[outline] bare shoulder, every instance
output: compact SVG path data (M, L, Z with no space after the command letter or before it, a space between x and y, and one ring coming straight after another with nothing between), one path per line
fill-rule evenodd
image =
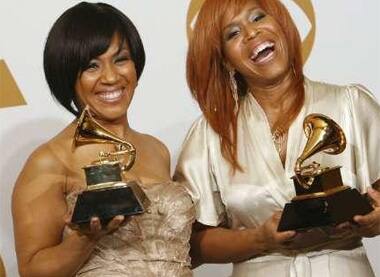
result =
M168 149L164 143L157 138L151 135L147 134L143 134L139 133L139 135L141 139L141 141L149 152L154 153L166 161L170 162L170 153Z
M62 187L66 174L66 169L64 161L66 158L67 148L64 133L63 131L62 133L53 138L49 141L41 145L34 150L28 158L24 165L24 166L20 173L16 182L15 189L16 195L21 190L29 193L32 190L45 190L49 189L49 186L56 184L60 184L60 189L64 189Z
M39 170L48 171L55 171L60 170L62 165L57 156L58 155L53 152L54 147L54 143L52 146L52 142L48 142L44 144L43 144L36 149L35 150L30 156L27 161L26 165L38 168Z
M14 196L22 195L27 196L31 196L34 194L33 191L37 193L42 190L48 190L50 186L56 183L62 183L65 175L64 172L64 168L62 164L50 149L49 144L44 144L39 147L30 155L25 164L16 182L14 193Z

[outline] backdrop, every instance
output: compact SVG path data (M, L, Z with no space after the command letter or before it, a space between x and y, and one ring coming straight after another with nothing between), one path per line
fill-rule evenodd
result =
M71 0L50 1L38 0L2 0L0 6L0 150L0 252L3 257L9 277L18 276L14 248L10 201L14 182L27 157L34 148L54 135L73 119L71 115L54 103L45 82L42 67L42 56L44 43L50 26L64 10L79 2ZM185 58L187 46L187 37L202 0L167 0L163 1L151 0L115 0L106 2L112 4L126 13L136 25L142 37L146 49L147 63L136 93L129 114L132 126L138 130L157 136L168 145L172 156L173 169L181 143L191 123L200 113L197 106L191 98L185 82ZM308 57L305 67L306 75L312 79L341 84L360 83L366 86L379 98L380 94L380 2L376 0L359 1L355 0L284 0L295 20L304 40L304 55ZM195 276L228 276L231 270L231 265L206 265L195 270ZM364 241L377 276L380 276L380 254L374 250L380 249L380 237Z

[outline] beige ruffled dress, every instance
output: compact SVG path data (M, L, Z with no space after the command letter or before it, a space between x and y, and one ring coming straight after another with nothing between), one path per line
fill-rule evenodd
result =
M125 225L112 234L106 236L101 239L89 259L79 271L76 276L86 277L126 276L135 276L150 277L169 276L184 277L192 276L189 253L190 246L189 241L195 216L192 200L184 188L175 182L168 182L151 185L143 189L152 203L147 212L141 215L135 216ZM69 195L67 199L69 206L73 206L76 198Z

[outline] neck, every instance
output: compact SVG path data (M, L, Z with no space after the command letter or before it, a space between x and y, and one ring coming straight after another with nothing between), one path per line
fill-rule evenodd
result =
M96 121L102 126L113 133L118 137L124 139L128 137L130 135L131 131L128 120L126 116L122 117L122 118L110 121L96 118Z
M296 94L292 88L294 87L294 75L292 71L290 71L280 80L276 82L269 84L261 84L249 83L249 87L250 91L256 100L263 109L267 116L271 124L277 122L279 118L283 116L290 108L294 101Z

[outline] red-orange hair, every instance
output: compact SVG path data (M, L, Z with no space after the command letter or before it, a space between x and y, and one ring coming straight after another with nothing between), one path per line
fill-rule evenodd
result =
M225 65L222 40L222 20L227 11L233 11L235 15L249 0L206 0L203 5L198 15L189 44L187 56L187 81L192 94L198 103L205 117L220 139L222 155L232 166L233 170L242 170L239 164L237 154L237 115L234 111L235 104L229 81L229 73ZM302 45L298 31L288 11L279 0L256 0L259 6L267 13L276 19L283 31L287 40L292 65L295 76L295 80L293 88L297 92L296 98L288 115L286 122L278 124L287 129L299 112L304 102L303 71L302 53L301 49ZM246 95L246 84L242 81L239 86L239 95Z

